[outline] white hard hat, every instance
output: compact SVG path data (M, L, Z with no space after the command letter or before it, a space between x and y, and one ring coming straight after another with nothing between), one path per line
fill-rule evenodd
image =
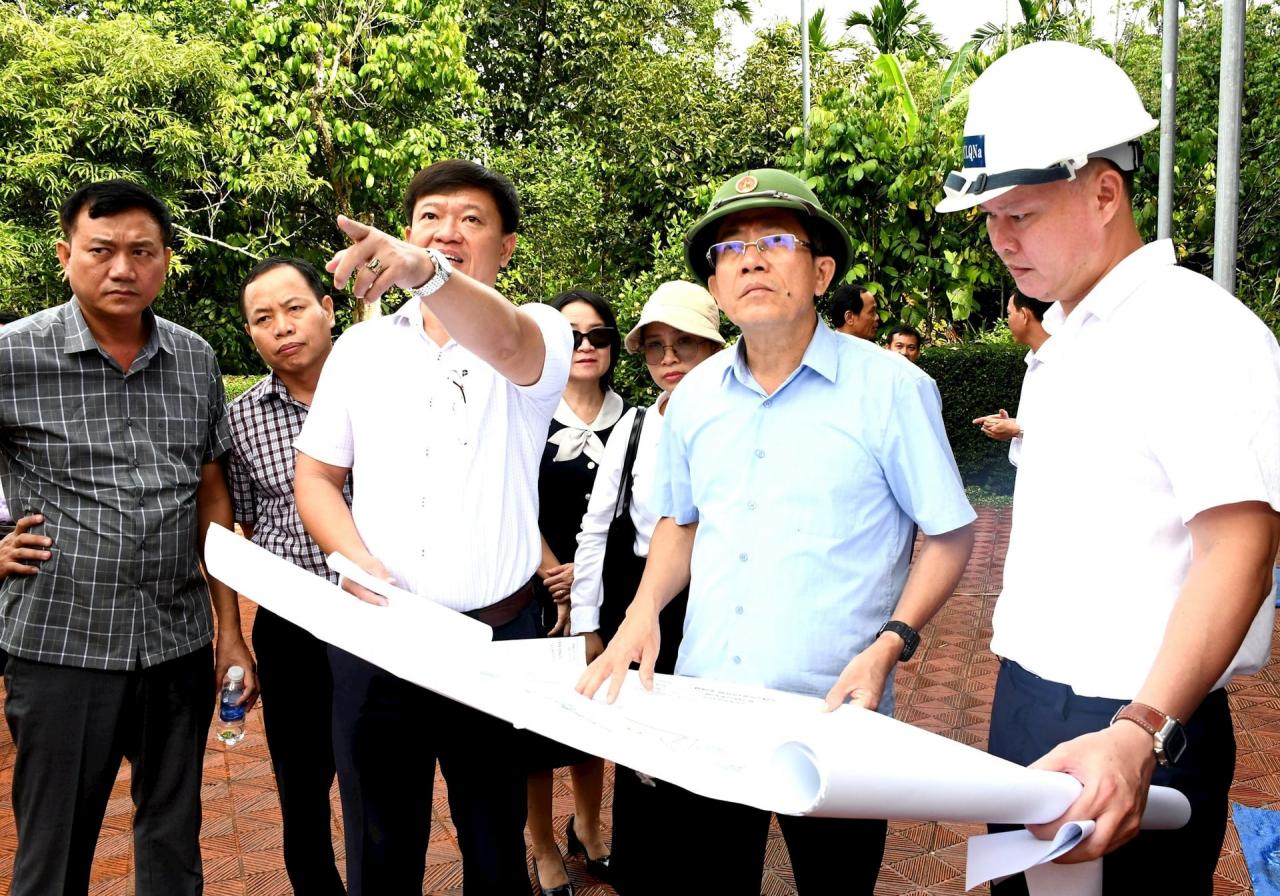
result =
M1136 139L1159 125L1148 113L1127 73L1101 52L1071 43L1047 41L1025 45L996 60L970 87L961 170L949 173L944 188L946 198L936 206L939 212L959 211L988 201L1020 185L1044 183L1069 179L1092 158L1108 158L1125 171L1138 167Z

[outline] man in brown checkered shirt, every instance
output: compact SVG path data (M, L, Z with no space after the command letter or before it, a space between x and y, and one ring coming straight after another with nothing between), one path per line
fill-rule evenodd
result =
M255 544L336 584L339 576L328 569L323 551L304 530L294 500L295 452L293 446L306 418L330 348L335 309L318 272L306 262L292 258L270 258L253 267L241 285L239 301L249 336L272 372L239 397L227 410L233 440L228 471L236 521ZM280 800L285 867L294 892L300 896L341 896L345 893L331 840L330 790L335 777L331 722L333 685L326 642L260 606L253 623L253 645L259 665L265 731ZM350 504L350 478L343 489Z
M87 893L94 847L122 756L130 759L137 896L178 896L203 892L199 844L201 771L217 683L231 664L246 668L246 701L256 696L252 661L242 636L235 593L202 577L198 555L209 523L231 524L231 503L219 462L229 445L220 373L209 345L195 334L155 316L149 308L163 284L171 254L172 222L165 204L135 183L107 180L78 189L59 209L63 234L56 250L74 295L69 303L37 313L0 331L0 477L16 515L40 517L39 533L50 541L33 574L7 576L0 585L0 647L8 652L5 713L16 747L12 800L18 837L11 892L14 896ZM210 606L211 592L220 632L215 654Z

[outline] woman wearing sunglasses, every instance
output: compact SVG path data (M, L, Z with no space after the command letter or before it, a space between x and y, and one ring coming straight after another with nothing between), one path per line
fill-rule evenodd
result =
M602 297L583 288L558 294L550 303L567 318L573 331L574 349L567 388L550 425L539 474L539 525L543 538L543 563L538 572L542 587L538 589L548 636L567 635L575 542L609 435L630 405L609 386L622 347L614 313ZM548 896L572 896L573 891L552 827L553 768L570 765L576 811L568 826L569 852L585 851L590 870L598 876L607 875L609 858L599 825L603 780L603 761L536 736L531 739L531 769L528 785L528 823L539 889Z
M571 632L586 635L588 661L598 656L619 625L639 583L652 534L659 518L652 505L650 493L665 409L671 394L692 369L725 345L719 330L720 314L712 296L702 287L681 280L662 284L646 302L637 325L626 337L626 349L644 356L650 375L662 391L651 408L631 410L618 422L597 473L575 556L575 576L572 586ZM618 765L615 773L612 853L609 864L611 883L624 895L636 892L626 884L631 864L655 860L630 848L630 832L670 823L670 819L658 818L653 795L663 782L643 783L634 771ZM669 603L661 615L661 652L654 671L672 673L682 630L686 595L682 594ZM625 509L625 517L615 522L615 513ZM620 524L622 532L633 537L618 539ZM642 413L635 439L632 430Z

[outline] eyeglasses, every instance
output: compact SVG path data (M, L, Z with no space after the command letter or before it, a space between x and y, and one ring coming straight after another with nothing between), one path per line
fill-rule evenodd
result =
M599 349L611 346L616 333L615 327L596 327L584 333L576 330L572 331L573 337L573 350L577 352L584 339L593 347Z
M706 256L708 263L714 267L726 259L735 260L745 255L747 245L754 245L762 256L774 250L780 249L792 254L799 247L811 248L813 243L788 233L781 233L762 237L753 241L731 240L712 244L707 251Z
M657 340L644 342L642 348L643 354L647 363L656 365L661 363L665 357L667 348L671 350L679 362L684 362L693 360L701 350L706 340L697 337L685 335L677 338L673 344L665 344Z

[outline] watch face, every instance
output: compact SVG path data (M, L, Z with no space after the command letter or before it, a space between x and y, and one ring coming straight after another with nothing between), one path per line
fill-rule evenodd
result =
M1162 738L1163 764L1171 766L1178 763L1187 747L1187 741L1184 729L1180 724L1173 724Z

